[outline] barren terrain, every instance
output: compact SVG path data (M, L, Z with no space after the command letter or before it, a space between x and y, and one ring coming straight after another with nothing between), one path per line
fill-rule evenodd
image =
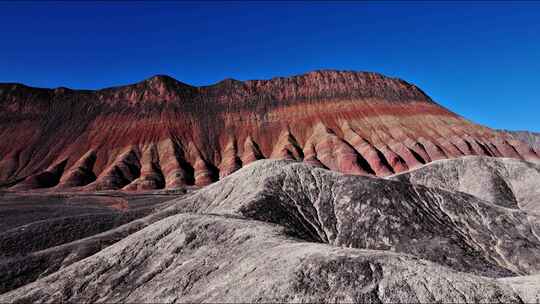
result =
M540 216L535 212L540 201L536 194L526 197L527 208L520 208L521 197L515 202L502 202L503 197L510 197L509 189L487 187L483 198L437 185L427 186L416 184L419 174L451 171L462 162L469 168L478 169L488 163L492 168L504 168L511 172L527 166L532 173L540 174L540 167L536 164L508 159L470 157L449 161L436 162L419 169L404 182L404 176L389 179L341 174L300 162L263 160L256 162L216 183L161 203L157 199L151 211L122 225L110 224L107 229L79 235L80 239L59 244L50 243L50 248L30 248L15 258L5 257L1 266L5 275L4 294L0 296L1 302L141 302L298 302L437 302L532 302L540 300L540 283L537 278L540 271ZM470 180L472 185L479 183L489 185L496 176L512 187L538 189L536 175L502 175L497 171L482 170L486 174ZM126 198L136 204L156 198L152 196ZM67 225L59 227L59 233L73 229ZM467 189L463 181L457 177L449 183L458 181ZM119 211L108 205L110 215Z
M405 81L375 73L325 70L296 76L246 81L227 79L211 86L195 87L161 75L131 85L95 90L48 89L0 83L0 303L67 302L177 303L190 302L305 302L434 303L462 302L507 303L540 302L540 158L537 133L494 130L471 122L439 105L417 87Z

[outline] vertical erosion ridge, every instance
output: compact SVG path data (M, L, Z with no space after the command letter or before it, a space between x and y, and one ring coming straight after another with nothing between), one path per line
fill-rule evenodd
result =
M166 76L159 75L132 85L97 90L39 89L17 84L0 84L0 187L16 190L26 190L43 188L93 190L121 189L131 191L178 188L191 185L204 186L223 178L248 164L260 159L291 159L348 174L385 176L409 170L435 160L471 155L516 158L534 162L540 159L534 148L510 135L471 123L437 104L418 88L404 81L374 73L324 70L291 77L279 77L268 80L239 81L228 79L211 86L193 87Z

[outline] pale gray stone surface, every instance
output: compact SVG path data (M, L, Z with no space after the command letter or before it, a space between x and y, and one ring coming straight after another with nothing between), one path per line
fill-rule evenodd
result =
M47 253L37 252L45 257L79 248L82 242L96 242L115 235L119 240L85 256L81 254L59 269L0 296L0 302L273 302L370 302L374 303L449 302L522 302L536 299L529 289L540 287L536 274L540 273L540 246L538 217L534 212L497 201L482 199L469 194L386 179L344 175L296 162L263 160L252 164L214 184L168 203L150 216L103 234L79 241L79 245L66 244Z
M180 214L164 219L104 250L50 276L0 297L1 302L8 301L140 302L264 302L272 301L281 302L414 302L519 302L519 297L510 287L495 280L458 272L411 256L380 251L340 248L324 244L308 243L292 238L285 229L276 225L215 215Z
M507 278L502 278L498 280L510 285L520 296L523 302L528 303L540 303L540 275L532 275L528 276L522 276Z
M516 208L532 211L540 211L540 164L532 163L509 158L495 158L475 156L467 156L463 158L439 160L414 170L389 177L390 179L403 181L451 191L458 191L470 194L503 207Z

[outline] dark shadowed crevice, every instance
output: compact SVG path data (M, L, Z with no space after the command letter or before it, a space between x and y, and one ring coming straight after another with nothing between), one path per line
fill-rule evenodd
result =
M482 143L478 141L475 142L480 146L480 147L485 155L492 157L494 156L492 152L490 151L488 147L487 147Z
M473 148L471 144L468 140L464 140L464 141L467 146L467 147L471 154L474 154L472 155L476 154L476 152Z
M377 156L380 160L382 165L387 169L393 174L395 173L395 171L393 167L390 164L382 152L378 149L374 147L375 150L377 154ZM402 157L396 156L400 158ZM402 159L401 160L402 162Z
M420 156L417 152L412 149L408 148L408 149L418 162L422 164L426 164L427 163L426 160L423 159L422 156Z

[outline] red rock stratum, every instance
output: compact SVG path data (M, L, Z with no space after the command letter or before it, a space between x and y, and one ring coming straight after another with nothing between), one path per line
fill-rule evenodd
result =
M156 76L136 84L99 90L42 89L16 84L0 84L0 183L5 188L24 190L40 188L82 190L124 189L132 191L181 187L185 185L205 185L224 177L253 161L265 158L296 159L345 173L384 176L405 171L435 160L470 155L480 155L535 160L540 158L528 145L506 134L472 123L437 104L417 87L404 81L374 73L324 70L291 77L280 77L267 80L240 81L228 79L211 86L193 87L166 76Z

